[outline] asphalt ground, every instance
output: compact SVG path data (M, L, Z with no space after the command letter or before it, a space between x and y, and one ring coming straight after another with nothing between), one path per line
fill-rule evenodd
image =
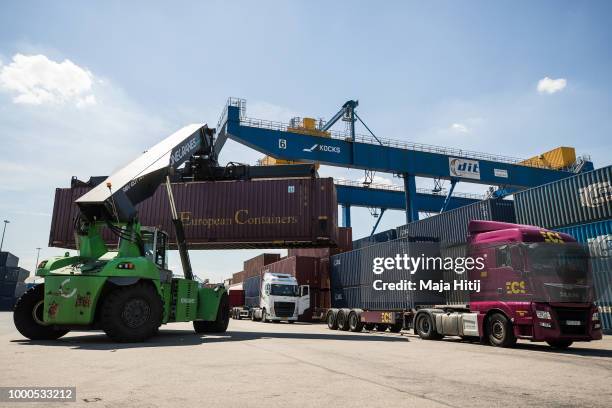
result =
M232 320L227 333L220 335L195 335L190 324L180 323L163 326L159 336L143 344L113 344L102 332L73 332L56 341L27 341L14 329L11 312L0 312L0 386L76 386L77 402L39 403L0 403L8 407L192 407L365 407L608 407L612 406L612 335L593 343L578 343L566 351L555 351L545 344L521 342L513 349L501 349L451 338L439 341L425 341L409 333L356 333L331 331L321 324L279 324Z

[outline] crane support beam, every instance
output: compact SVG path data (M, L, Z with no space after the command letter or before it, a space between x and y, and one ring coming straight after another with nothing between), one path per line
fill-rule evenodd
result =
M523 189L551 182L571 176L572 172L521 165L511 160L504 160L497 156L439 148L433 146L402 144L401 142L381 141L382 145L374 139L358 138L354 141L337 138L327 138L290 132L286 130L255 125L247 120L241 120L239 107L229 105L226 120L222 125L228 137L267 155L288 160L316 161L327 165L369 170L431 178L454 179L464 182L504 186Z
M406 206L406 198L403 190L396 190L371 188L350 185L336 184L338 204L342 206L357 207L380 208L385 208L391 210L405 210ZM445 195L427 193L417 190L415 198L416 207L419 212L424 212L437 213L442 207L445 199ZM452 195L445 209L449 210L474 203L480 201L477 197Z

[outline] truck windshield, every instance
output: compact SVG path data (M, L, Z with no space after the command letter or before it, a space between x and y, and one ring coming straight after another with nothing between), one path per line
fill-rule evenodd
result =
M589 266L589 255L581 245L573 243L532 243L527 245L528 261L530 265L529 271L532 276L532 280L538 280L543 285L549 301L560 302L581 302L590 301L592 284Z
M270 294L276 296L298 296L298 286L294 285L293 285L272 284Z

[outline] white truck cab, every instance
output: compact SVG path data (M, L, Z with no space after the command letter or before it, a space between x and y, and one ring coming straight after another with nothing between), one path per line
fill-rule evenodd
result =
M253 320L261 320L262 322L275 321L284 321L293 322L298 320L298 316L310 307L310 300L309 285L304 285L300 286L294 276L287 274L265 272L261 280L260 303L259 308L254 309L252 313Z

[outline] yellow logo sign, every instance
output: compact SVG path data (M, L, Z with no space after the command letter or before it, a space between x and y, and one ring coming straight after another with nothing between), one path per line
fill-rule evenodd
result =
M544 238L544 242L556 243L560 243L560 244L564 243L564 242L561 236L558 232L549 231L545 231L541 230L540 233Z
M507 294L525 294L526 292L525 285L525 281L514 281L510 282L506 282L506 288Z

